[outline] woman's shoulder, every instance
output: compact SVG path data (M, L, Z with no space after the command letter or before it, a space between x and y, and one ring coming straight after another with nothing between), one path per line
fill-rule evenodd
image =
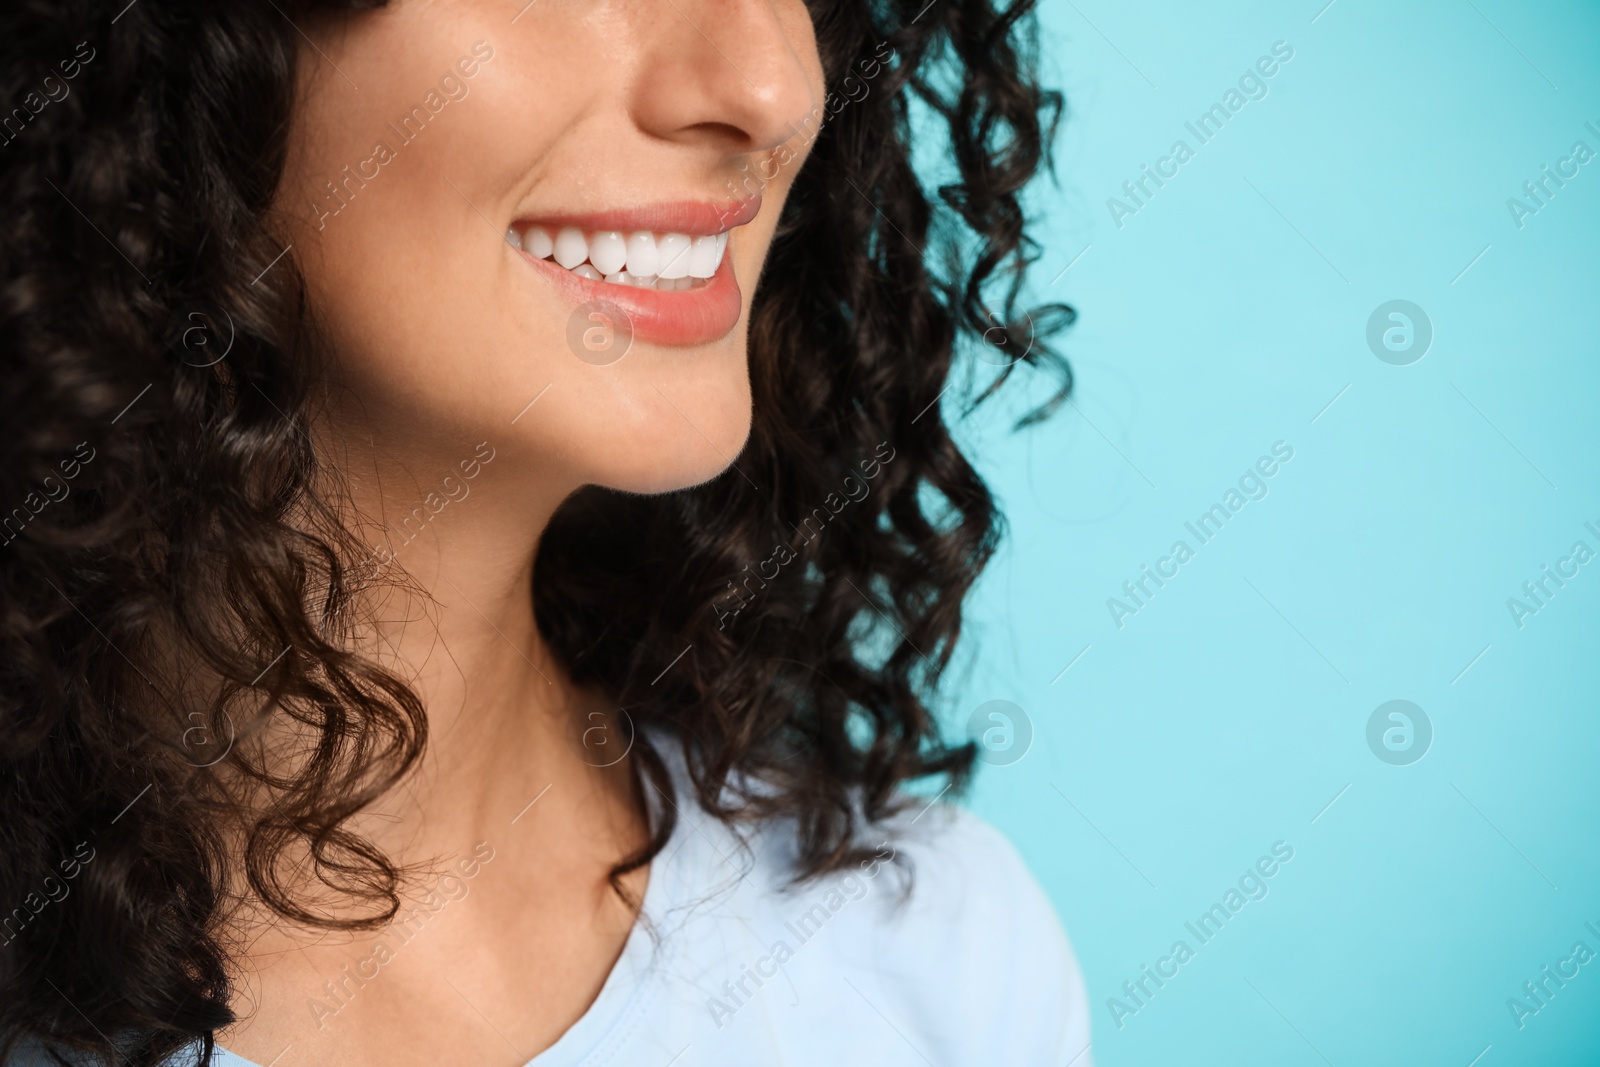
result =
M741 920L760 932L764 954L749 964L760 975L780 971L803 986L817 983L841 990L871 1025L889 1023L912 1043L939 1050L939 1062L996 1062L1089 1067L1088 1007L1082 977L1069 941L1054 908L1010 841L986 821L959 806L917 803L861 840L867 857L814 880L794 884L795 837L791 828L775 823L746 841L748 870L739 890Z

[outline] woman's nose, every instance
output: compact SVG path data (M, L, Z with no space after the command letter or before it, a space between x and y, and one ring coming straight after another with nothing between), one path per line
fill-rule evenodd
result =
M800 0L650 0L636 5L633 30L639 34L639 66L632 71L629 104L635 123L648 133L666 140L713 142L727 150L744 153L773 149L818 124L821 102L821 77L809 14Z

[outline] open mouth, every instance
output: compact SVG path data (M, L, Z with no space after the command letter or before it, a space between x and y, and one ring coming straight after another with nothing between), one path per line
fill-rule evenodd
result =
M514 224L506 233L507 242L537 260L548 261L582 278L613 284L660 291L687 290L707 285L721 264L727 246L728 232L698 235L666 231L585 230L571 226L556 228L534 223Z
M728 254L731 231L756 219L762 198L755 196L736 202L677 201L595 211L514 217L503 239L581 318L601 304L641 341L670 346L704 345L730 335L741 319L743 298L735 270L737 256Z

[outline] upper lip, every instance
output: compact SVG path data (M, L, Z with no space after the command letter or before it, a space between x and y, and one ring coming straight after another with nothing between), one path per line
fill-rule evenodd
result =
M623 232L651 231L713 236L749 222L758 214L761 204L761 195L755 194L747 198L716 202L704 201L661 202L629 208L543 213L519 215L514 226L539 225L548 228L573 227L590 232L616 231Z

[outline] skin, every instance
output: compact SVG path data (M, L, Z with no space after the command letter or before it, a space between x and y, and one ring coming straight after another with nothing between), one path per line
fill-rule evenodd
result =
M644 493L684 488L720 473L743 445L751 415L745 323L779 212L807 149L806 121L824 94L812 24L801 0L589 0L394 0L388 9L301 26L308 36L289 157L273 222L292 246L331 356L329 403L309 432L340 477L366 543L391 545L408 587L372 597L367 651L412 682L428 712L431 742L421 770L353 825L400 863L421 869L406 892L417 903L445 868L485 841L494 857L432 899L448 901L402 946L393 929L352 933L298 928L245 902L239 913L240 1021L218 1043L259 1063L521 1064L556 1041L594 1001L635 918L606 883L608 869L648 836L628 760L596 767L626 742L613 721L612 749L573 741L611 711L605 695L572 684L538 636L530 583L540 535L560 501L585 483ZM635 344L623 360L601 368L574 357L565 339L573 304L523 263L501 237L510 222L549 214L685 200L726 203L730 187L786 147L793 157L764 188L760 214L730 235L729 248L744 296L741 322L727 337L694 347ZM320 219L311 201L322 181L368 157L387 129L482 40L495 50L466 85L338 214ZM324 985L370 955L381 940L394 955L337 1010ZM471 491L438 511L408 543L399 523L451 474ZM494 454L468 482L459 464L483 456L482 441ZM624 885L642 896L649 871L638 871Z

